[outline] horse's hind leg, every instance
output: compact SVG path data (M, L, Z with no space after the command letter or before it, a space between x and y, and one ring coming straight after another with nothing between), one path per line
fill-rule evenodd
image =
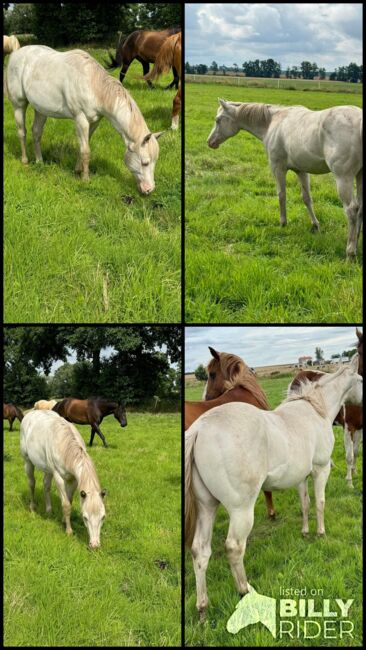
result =
M13 431L13 423L15 418L11 417L8 418L9 424L9 432Z
M342 177L336 176L337 187L339 196L348 219L349 228L348 229L348 239L346 252L348 257L353 258L356 256L358 233L358 218L359 206L358 202L353 195L353 177Z
M14 109L14 115L20 141L22 154L22 161L24 164L28 164L28 159L26 151L26 114L27 104L23 105Z
M44 488L44 492L46 511L48 514L52 512L51 495L50 493L52 480L52 473L44 473L43 484Z
M280 225L285 227L287 223L286 208L286 173L283 169L278 167L272 166L272 171L275 177L276 181L278 198L279 198L280 213Z
M354 459L352 469L353 474L357 473L356 472L356 462L358 454L359 449L359 445L362 438L362 429L356 429L354 432L353 437L353 441Z
M230 510L230 521L228 535L225 543L225 547L236 586L238 591L241 596L245 595L249 591L248 584L243 561L247 539L253 526L254 518L254 503Z
M344 441L346 460L347 468L346 479L350 488L353 488L352 471L354 464L354 444L352 438L351 433L348 427L347 422L345 422L344 429Z
M171 128L174 130L178 129L179 123L179 116L181 109L181 95L180 90L179 88L178 92L173 101L173 106L172 121Z
M319 223L314 213L310 191L310 177L308 173L304 172L297 172L297 176L301 185L302 197L311 219L312 223L312 227L311 229L313 232L319 230Z
M307 536L309 532L309 528L308 517L309 512L310 500L308 492L308 482L307 477L304 481L299 484L298 488L301 504L303 518L302 535Z
M199 613L200 621L204 622L208 601L206 582L206 573L211 553L211 547L212 531L218 503L205 486L194 467L192 477L197 504L197 516L196 527L191 549L196 582L196 591L197 595L196 606Z
M28 479L31 500L30 503L30 509L32 512L36 509L34 496L35 490L35 489L34 466L28 458L25 463L25 469Z
M127 62L123 61L119 77L121 84L123 84L124 79L129 67L132 62L132 60L131 60Z
M44 127L47 117L35 111L34 119L32 129L36 161L37 162L42 162L41 143L41 139Z
M150 67L149 62L148 62L143 59L139 57L136 57L136 58L141 64L143 68L143 72L144 76L148 74L150 70ZM151 81L150 80L146 80L147 86L148 84L149 89L153 89L154 87Z
M361 169L356 176L356 186L358 203L359 207L357 217L358 221L357 228L357 239L359 236L361 231L363 218L363 170Z
M314 488L316 505L317 515L317 535L321 536L325 535L324 517L325 499L325 488L330 473L331 465L330 461L326 466L313 465L312 475L314 480Z
M168 90L173 88L174 86L178 91L179 83L179 77L177 72L175 68L174 67L172 68L173 74L173 78L172 82L165 87L164 90Z
M274 508L272 497L272 492L266 491L264 491L268 515L270 518L274 519L276 515Z

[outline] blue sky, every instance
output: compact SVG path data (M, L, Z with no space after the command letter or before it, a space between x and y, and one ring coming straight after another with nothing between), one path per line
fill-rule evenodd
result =
M209 345L219 351L235 353L243 358L248 365L252 367L286 363L296 363L299 357L305 355L314 356L315 348L319 346L324 352L325 358L329 358L333 354L340 353L355 346L356 339L355 326L298 326L294 327L274 326L257 327L253 326L224 327L205 326L201 327L185 327L185 372L193 371L200 363L207 365L210 358Z
M209 3L186 3L185 8L185 60L192 64L202 63L209 64L214 60L220 65L224 64L230 66L236 62L240 68L243 62L249 60L273 58L281 64L282 69L300 64L304 60L314 61L321 67L325 67L327 71L332 71L337 67L354 62L360 65L362 61L362 3L239 3L235 4Z

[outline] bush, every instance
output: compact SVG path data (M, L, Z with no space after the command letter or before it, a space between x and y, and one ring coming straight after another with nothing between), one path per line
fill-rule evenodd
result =
M200 364L197 368L194 373L197 380L202 381L206 381L208 378L207 372L205 366L204 368L203 364Z

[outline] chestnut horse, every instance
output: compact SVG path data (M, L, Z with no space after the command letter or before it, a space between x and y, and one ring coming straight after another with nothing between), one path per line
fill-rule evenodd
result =
M138 60L142 64L144 76L149 73L149 64L155 62L157 54L165 40L170 36L181 31L181 27L174 27L159 31L137 30L133 32L118 43L115 58L109 52L110 62L106 62L107 69L114 69L121 66L120 79L122 84L129 67L134 59ZM179 80L177 70L173 67L174 80L168 85L166 89L174 87L178 90ZM151 89L153 86L150 80L146 80Z
M157 55L153 70L149 74L144 76L144 79L148 81L156 78L167 71L172 67L176 69L179 79L179 84L178 91L173 101L172 121L171 128L176 129L178 128L179 120L179 116L181 109L181 78L182 64L181 41L181 32L165 40Z
M352 489L353 487L352 476L356 471L356 461L360 442L362 438L363 420L363 407L359 406L347 404L342 406L333 423L342 426L344 433L344 442L346 455L347 469L346 479ZM288 387L288 395L299 390L301 384L305 379L312 382L316 381L326 373L312 370L302 370L296 376ZM363 376L363 333L356 327L356 334L358 338L357 348L358 356L358 373Z
M4 402L3 407L3 419L8 419L9 423L9 431L13 430L12 426L15 419L18 418L20 422L23 420L24 415L20 409L16 406L13 404L5 404Z
M126 407L121 403L101 398L93 398L82 400L71 398L65 398L54 406L52 410L54 411L70 422L78 424L91 424L91 434L89 446L92 446L95 434L97 432L103 443L104 447L109 447L104 436L99 427L104 417L111 414L118 420L122 427L127 426Z
M240 357L232 354L218 352L209 346L210 351L213 358L208 365L208 380L206 385L204 401L185 401L185 431L189 428L193 422L205 412L217 406L231 402L243 402L251 404L263 410L269 410L269 405L265 394L256 379L254 374ZM274 518L275 514L271 492L264 491L269 517Z

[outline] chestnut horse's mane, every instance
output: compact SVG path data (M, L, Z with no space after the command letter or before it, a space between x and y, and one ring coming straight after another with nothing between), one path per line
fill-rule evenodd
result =
M252 371L239 356L233 354L221 352L220 355L220 366L225 378L224 385L225 392L236 387L241 387L249 391L257 401L262 409L267 410L270 408L265 394ZM214 364L215 359L212 359L208 365L208 370Z

